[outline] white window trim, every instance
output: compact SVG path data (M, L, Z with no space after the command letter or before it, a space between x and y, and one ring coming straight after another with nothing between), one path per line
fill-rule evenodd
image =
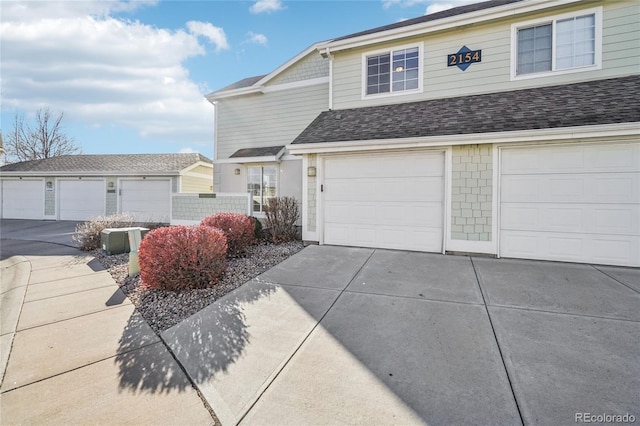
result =
M511 63L510 76L512 81L553 76L589 71L600 70L602 67L602 33L603 7L599 7L581 10L517 23L511 25ZM555 70L556 66L556 22L560 20L593 14L595 19L595 29L594 64L592 65L559 70ZM517 75L517 48L518 42L517 34L519 29L543 24L551 22L552 26L552 70L543 72L531 73L521 75Z
M250 209L254 217L263 218L267 217L264 210L258 211L253 211L253 199L251 194L248 190L249 178L249 168L255 168L260 167L262 170L266 167L274 167L276 170L276 197L278 197L280 192L280 171L278 163L267 162L269 163L265 163L253 164L246 166L246 172L245 187L249 195ZM264 208L263 204L260 208ZM261 184L261 190L262 186L263 180Z
M424 48L424 43L422 42L396 46L391 48L381 49L364 52L361 59L361 100L392 97L419 93L423 92ZM410 49L413 48L418 48L418 88L414 89L394 92L382 93L367 95L367 58L370 56L374 56L389 53L392 55L394 51L401 50ZM392 87L392 76L390 83ZM393 61L393 58L391 58L391 65Z

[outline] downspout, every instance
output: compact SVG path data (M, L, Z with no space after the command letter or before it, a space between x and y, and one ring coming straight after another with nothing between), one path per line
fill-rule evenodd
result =
M329 88L328 105L328 109L332 111L333 105L333 59L334 59L330 52L328 46L325 50L325 54L329 59Z

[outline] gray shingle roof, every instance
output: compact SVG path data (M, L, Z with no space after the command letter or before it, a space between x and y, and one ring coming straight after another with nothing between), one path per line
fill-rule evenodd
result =
M105 171L127 173L164 172L175 174L199 161L213 163L210 159L198 153L177 153L173 154L121 154L115 155L68 155L39 160L26 161L6 165L0 168L0 172L101 172Z
M229 158L242 158L253 157L274 156L278 154L284 147L284 145L278 145L280 146L275 146L255 148L246 148L238 150L232 154Z
M445 18L491 8L501 6L512 3L518 2L524 0L491 0L483 2L471 4L457 7L407 20L355 33L334 39L333 41L338 41L376 33L394 29L432 21Z
M293 142L294 144L436 136L554 128L633 122L640 122L640 76L627 77L521 90L380 106L322 112Z

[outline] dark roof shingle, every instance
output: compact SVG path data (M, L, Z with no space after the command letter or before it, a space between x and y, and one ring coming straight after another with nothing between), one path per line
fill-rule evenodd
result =
M438 136L568 127L633 122L640 122L640 76L626 77L512 91L407 103L322 112L293 142L293 144Z
M10 164L0 167L0 172L115 172L130 173L161 172L176 173L200 161L207 163L213 163L210 159L198 153L177 153L173 154L127 154L105 155L67 155L38 160L27 161Z
M264 75L257 76L245 78L222 88L211 93L210 95L217 93L238 89L243 88L249 87L251 86L265 77L266 77L266 74Z
M246 148L240 149L233 153L229 158L242 158L253 157L274 156L278 154L284 147L284 145L279 145L277 146L264 147L254 148Z

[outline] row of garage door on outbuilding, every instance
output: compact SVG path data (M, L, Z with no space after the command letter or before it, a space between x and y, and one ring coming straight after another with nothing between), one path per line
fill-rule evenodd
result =
M178 192L212 192L213 168L211 161L201 154L184 154L83 155L73 155L9 164L0 168L1 218L12 219L86 220L99 216L125 212L131 213L138 222L169 222L171 211L171 194Z
M51 179L37 178L3 179L1 183L2 205L2 218L29 219L85 220L95 217L120 212L129 212L139 221L168 222L170 214L171 179L120 179L110 187L113 180L108 181L104 178L84 177L86 178L59 178Z

